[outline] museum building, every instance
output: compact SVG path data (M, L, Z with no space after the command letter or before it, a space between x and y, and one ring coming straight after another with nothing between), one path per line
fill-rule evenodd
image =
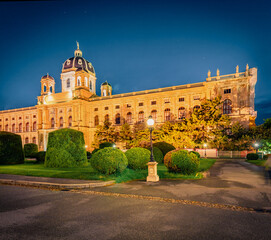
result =
M41 78L41 92L36 106L23 108L0 111L0 131L9 131L21 135L23 144L28 143L34 143L38 144L40 150L46 150L49 132L62 128L72 128L83 132L87 149L90 150L93 142L96 126L107 120L116 125L121 125L125 122L131 125L138 123L145 123L150 114L158 125L167 121L181 121L188 116L192 112L194 108L200 108L201 99L211 99L221 95L223 102L222 110L224 114L228 114L234 122L238 121L246 127L254 126L257 113L254 109L255 87L257 80L257 69L246 66L245 72L239 72L239 68L237 65L235 73L226 75L221 75L218 69L215 76L211 76L210 70L207 75L206 81L190 84L155 89L142 91L117 94L112 94L112 87L107 81L101 84L101 96L96 96L96 76L94 68L91 63L82 57L82 52L77 43L77 48L74 53L74 57L68 59L64 62L60 78L62 86L62 92L55 94L55 81L53 77L47 74Z

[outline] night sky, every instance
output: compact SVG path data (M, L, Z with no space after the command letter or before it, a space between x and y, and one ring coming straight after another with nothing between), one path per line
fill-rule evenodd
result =
M97 94L100 94L100 84L106 80L113 86L113 94L205 81L209 68L214 76L218 67L221 75L234 73L236 65L240 66L240 71L244 71L247 63L252 67L258 67L258 81L256 87L256 111L258 111L257 124L263 123L263 119L271 118L271 98L270 94L271 84L269 77L271 73L270 63L271 59L271 4L269 0L247 1L192 1L157 1L128 1L44 1L34 2L30 1L0 2L0 44L1 48L0 69L0 110L32 106L36 104L36 98L40 93L40 80L42 76L48 73L56 79L56 93L61 91L60 73L65 60L73 56L77 40L85 58L93 64L97 77Z

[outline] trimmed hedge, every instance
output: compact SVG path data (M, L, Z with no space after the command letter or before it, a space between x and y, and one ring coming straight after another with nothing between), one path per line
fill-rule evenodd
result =
M183 150L175 150L168 153L167 153L164 159L164 163L170 172L180 173L190 175L188 174L193 174L197 172L200 164L199 159L196 154L192 153L187 152L189 151Z
M172 145L168 143L164 142L156 142L158 143L154 143L153 146L153 147L157 147L158 148L162 151L164 157L168 152L169 152L176 149L175 148L173 145Z
M17 164L24 163L24 152L23 152L21 136L13 133L2 131L0 131L0 164Z
M248 161L249 160L258 160L259 159L259 155L256 153L248 153L246 157Z
M101 173L108 175L116 173L120 173L124 171L126 168L128 164L128 162L127 158L124 153L120 150L116 148L108 147L106 147L102 149L93 154L93 155L90 160L91 166L96 170Z
M147 149L139 147L135 147L126 151L125 154L128 160L128 167L135 170L140 169L145 169L148 167L147 164L150 160L150 158L151 152Z
M194 151L190 151L190 153L192 153L196 154L197 157L200 158L200 154L198 152Z
M115 145L115 143L108 142L104 142L104 143L99 144L99 149L102 149L106 147L114 147Z
M40 151L36 153L35 152L35 157L37 161L37 162L42 163L46 162L45 161L46 151Z
M153 147L153 151L154 159L157 163L163 163L163 159L164 157L162 152L159 148L155 147ZM147 149L151 151L151 148L149 148Z
M38 148L37 144L31 143L26 144L24 145L24 149L25 157L31 157L29 158L33 157L34 158L36 153L38 153Z
M48 167L64 168L69 167L78 167L87 165L87 155L86 153L84 137L82 132L71 129L66 128L58 130L49 133L49 137L48 142L47 151L45 159L45 166Z

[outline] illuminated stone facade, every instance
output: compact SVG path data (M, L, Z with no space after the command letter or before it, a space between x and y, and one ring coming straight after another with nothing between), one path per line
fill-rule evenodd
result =
M71 128L79 130L84 133L87 149L91 149L95 131L97 125L102 124L106 119L116 125L120 125L126 122L132 125L138 122L145 122L151 114L157 123L162 123L166 121L182 121L183 118L188 117L193 108L200 106L200 100L205 98L210 99L220 95L224 101L223 108L224 114L229 114L233 121L238 121L247 127L255 124L255 120L257 113L254 109L255 87L257 80L257 69L246 66L245 72L239 72L238 65L234 74L224 75L220 76L219 69L213 78L209 70L206 81L192 84L181 85L170 87L113 95L111 85L105 81L101 86L101 97L96 95L96 75L92 64L82 57L82 53L78 45L73 57L68 59L64 62L61 75L62 93L55 93L55 82L54 78L48 75L43 76L41 80L41 96L38 97L38 104L33 107L0 111L0 130L14 132L21 135L23 143L33 142L38 144L40 150L46 150L48 137L48 132L61 128Z

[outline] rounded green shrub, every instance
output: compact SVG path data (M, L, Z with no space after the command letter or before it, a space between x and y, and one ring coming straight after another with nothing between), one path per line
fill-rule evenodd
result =
M177 173L187 174L191 174L196 173L199 167L199 159L196 154L192 153L187 152L189 151L183 150L176 150L168 153L165 157L164 161L169 171Z
M40 151L36 153L34 154L36 155L34 155L37 161L37 162L42 163L46 162L45 161L45 159L46 151Z
M164 142L156 142L158 143L154 143L153 146L159 148L162 152L164 157L168 152L169 152L176 149L175 148L173 145L172 145L168 143Z
M157 163L162 163L163 161L163 157L164 157L162 152L159 148L155 147L153 147L153 151L154 159ZM151 148L149 148L147 149L151 151Z
M79 131L71 129L64 128L64 129L57 130L49 133L48 145L45 160L45 166L48 167L57 167L55 168L62 167L64 168L69 167L76 167L83 166L87 165L87 156L85 148L85 143L83 133Z
M33 157L34 158L36 153L38 153L38 148L37 144L31 143L26 144L24 145L24 149L25 157L31 157L29 158Z
M24 163L24 152L23 152L21 136L13 133L2 131L0 131L0 164L17 164Z
M259 155L255 153L248 153L246 157L248 161L249 160L258 160L259 159Z
M200 154L198 152L194 151L190 151L190 153L192 153L196 154L196 155L200 160Z
M98 149L94 149L91 154L93 155L95 153L100 150L99 147Z
M99 144L99 149L102 149L106 147L114 147L115 145L115 143L108 142L104 142L104 143Z
M90 160L91 166L96 170L101 173L108 175L116 173L120 173L124 171L126 168L128 164L128 162L127 158L123 152L116 148L106 147L102 149L93 154Z
M136 148L132 148L126 151L125 154L128 160L128 167L135 170L140 169L145 169L147 168L147 164L150 160L150 158L151 152L147 149L139 147L134 147Z

